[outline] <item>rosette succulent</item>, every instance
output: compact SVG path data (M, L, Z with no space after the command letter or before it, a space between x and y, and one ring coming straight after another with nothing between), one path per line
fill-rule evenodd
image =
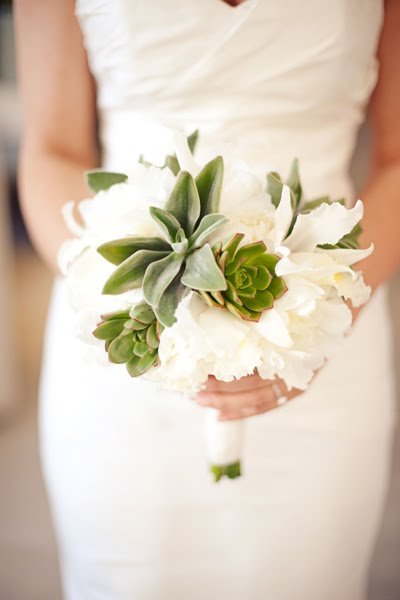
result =
M195 179L187 171L181 171L177 177L175 185L166 203L164 208L150 207L150 213L160 232L160 237L146 237L130 236L105 243L98 248L98 252L106 259L118 267L104 285L103 294L120 294L142 286L145 301L151 306L158 320L165 326L170 326L175 322L174 312L181 298L189 289L213 291L214 292L226 289L227 283L207 240L226 219L223 215L218 213L223 175L223 161L221 157L217 157L206 165Z
M284 279L275 275L275 266L279 260L278 256L268 253L266 246L262 241L246 244L240 247L239 246L245 234L237 233L224 243L218 243L212 248L218 265L226 278L227 286L226 290L211 292L200 291L201 295L207 304L213 307L225 307L233 313L236 317L251 321L258 321L263 311L272 307L275 300L284 294L287 289Z
M159 340L163 327L157 320L152 308L144 302L128 310L110 313L101 316L101 321L92 334L98 339L105 341L105 346L110 362L120 364L125 363L128 371L132 377L140 376L156 363L158 355Z

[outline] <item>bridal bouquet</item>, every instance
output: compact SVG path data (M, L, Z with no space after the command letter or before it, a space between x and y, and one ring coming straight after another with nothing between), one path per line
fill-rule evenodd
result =
M63 245L58 260L66 275L81 334L88 341L103 346L111 363L124 364L130 376L150 378L166 388L192 396L202 388L210 375L227 382L256 372L265 379L281 378L288 388L306 389L314 373L335 350L351 325L352 315L346 300L358 307L368 299L370 291L352 265L370 254L373 248L357 249L364 204L359 200L352 209L345 206L343 199L333 200L328 196L307 200L303 194L296 160L285 182L275 171L260 179L243 161L225 164L219 155L201 169L192 156L195 138L176 135L176 155L167 157L164 166L158 167L141 160L126 174L93 170L86 175L94 196L77 203L81 223L74 220L72 202L64 208L65 220L76 237ZM207 409L207 454L215 479L239 476L244 421L218 421L215 409Z

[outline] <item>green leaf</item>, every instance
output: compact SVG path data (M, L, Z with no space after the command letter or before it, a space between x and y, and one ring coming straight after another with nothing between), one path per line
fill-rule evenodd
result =
M97 193L100 191L108 190L112 185L125 182L128 178L126 174L111 172L104 171L100 169L95 169L86 172L87 183L93 192Z
M129 373L132 377L136 377L141 375L148 370L153 366L157 359L157 352L155 349L153 352L149 352L142 357L134 355L127 363L127 369Z
M266 253L262 255L260 255L257 259L257 266L263 265L273 274L275 274L275 267L278 262L279 262L280 258L279 256L272 254Z
M287 290L288 289L284 280L282 277L274 277L272 281L268 287L268 290L273 296L276 299L282 296Z
M139 341L141 342L136 342L133 349L133 353L137 356L143 357L144 355L148 353L149 349L146 342L144 341Z
M145 300L153 307L157 307L163 294L180 270L184 257L175 253L170 253L169 255L151 264L146 271L143 281L143 292Z
M181 171L178 176L174 187L165 205L165 210L170 213L176 218L180 225L184 230L187 237L191 235L193 231L200 214L200 198L193 178L187 171Z
M142 322L135 319L128 319L124 324L125 329L132 331L138 332L139 331L144 330L147 328L147 324L143 323Z
M196 151L195 150L197 143L199 134L199 130L194 130L187 138L187 140L189 148L192 154Z
M159 345L159 339L157 333L157 326L155 320L149 327L146 332L146 342L148 346L152 349L157 349Z
M235 253L240 243L243 239L245 237L243 233L236 233L223 244L221 248L222 252L226 252L232 255Z
M180 170L180 165L176 156L174 155L167 155L165 159L164 167L168 167L172 172L174 175L178 175L178 174Z
M109 321L104 322L98 325L96 329L93 331L93 335L100 340L112 340L122 332L124 328L125 319L121 319L113 319Z
M131 236L125 238L114 240L103 244L97 248L97 251L107 260L113 264L118 265L120 264L132 255L139 250L145 249L150 250L167 251L169 247L168 243L162 239L157 237L147 237Z
M239 248L234 256L233 260L226 265L225 272L227 276L231 274L245 261L250 265L253 260L257 260L257 265L261 263L258 262L259 256L266 252L266 246L263 241L260 241L249 244L247 244Z
M108 349L108 356L111 363L121 364L126 362L132 357L133 351L134 342L131 334L125 335L122 334L114 339L111 343Z
M120 311L115 311L110 313L106 313L101 315L101 318L103 321L117 319L125 319L125 320L129 318L129 311L127 310L118 310Z
M203 247L195 251L187 257L185 270L181 279L182 283L189 288L198 290L211 291L225 290L228 287L224 276L217 264L213 253L209 244L205 244Z
M213 213L204 216L201 220L199 224L189 240L189 248L192 249L201 247L215 230L227 221L226 217L221 214L217 213Z
M201 203L200 219L209 214L218 212L219 210L220 199L222 188L224 169L223 157L219 156L214 159L205 165L196 178L196 184Z
M252 278L252 281L257 290L262 290L268 288L271 282L273 277L269 271L264 265L260 265L257 269L257 273L255 277Z
M139 250L134 254L123 262L113 273L105 283L102 294L112 294L110 295L120 294L129 290L137 288L141 286L147 267L152 263L166 256L166 252L161 251L143 250Z
M186 290L181 283L181 270L161 296L159 303L154 309L158 321L165 327L169 327L173 325L176 320L175 315L176 309Z
M267 190L271 197L271 201L276 208L278 207L281 199L283 184L280 175L276 172L269 172L267 175Z
M245 307L251 310L256 311L260 311L273 307L274 298L272 294L268 290L264 290L256 293L253 299L248 297L243 298L243 295L241 294Z
M180 222L176 219L174 215L167 211L163 209L152 206L149 209L150 214L157 225L161 233L164 237L170 244L174 242L176 238L177 233L181 228Z
M293 208L295 208L300 204L302 193L302 188L299 175L298 162L297 158L293 160L289 176L286 182L286 184L290 187L294 194L295 204Z
M144 303L140 303L132 308L129 313L130 318L138 321L144 324L148 324L152 323L155 319L154 313L152 309L148 304Z

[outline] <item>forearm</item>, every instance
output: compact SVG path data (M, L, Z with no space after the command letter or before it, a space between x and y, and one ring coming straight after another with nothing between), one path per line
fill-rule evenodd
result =
M361 246L366 247L372 242L375 248L374 252L364 261L357 264L356 268L363 271L365 280L373 289L391 278L399 268L400 262L400 160L377 169L360 196L365 204L365 213L363 221L363 233L361 237Z
M62 206L69 201L76 201L90 195L84 177L84 171L95 165L52 151L41 148L35 150L31 147L23 146L20 159L19 182L21 205L25 221L33 243L39 254L54 272L58 272L57 261L58 249L64 240L71 236L64 223L61 211Z

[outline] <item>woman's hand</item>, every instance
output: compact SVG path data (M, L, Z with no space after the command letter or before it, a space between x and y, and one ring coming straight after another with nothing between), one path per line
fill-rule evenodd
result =
M219 420L230 420L239 419L264 413L283 405L286 401L292 399L301 394L302 390L294 389L289 391L281 379L269 380L262 379L257 373L229 383L220 381L211 375L207 381L206 388L197 394L195 400L199 405L219 409Z

